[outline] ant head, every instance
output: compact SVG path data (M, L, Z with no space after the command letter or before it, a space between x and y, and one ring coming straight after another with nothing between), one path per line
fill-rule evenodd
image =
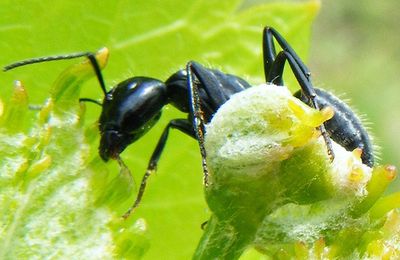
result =
M162 107L167 103L166 88L164 83L155 79L143 77L133 77L122 82L108 92L107 92L102 105L102 112L99 121L99 127L101 134L101 138L99 150L101 158L106 161L110 158L114 159L118 158L119 154L130 144L145 134L157 121L160 117Z

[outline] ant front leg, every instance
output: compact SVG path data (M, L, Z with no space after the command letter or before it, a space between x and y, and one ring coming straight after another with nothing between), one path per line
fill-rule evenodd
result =
M309 104L315 109L320 110L319 104L315 101L316 93L310 79L311 74L309 70L289 44L277 31L269 27L264 28L263 41L263 49L264 65L265 77L267 82L281 86L283 85L283 70L287 60L301 88L303 95L309 100ZM325 124L323 124L318 127L324 139L329 157L333 160L334 158L334 154L330 137L325 128ZM275 38L283 50L276 56L274 41Z
M195 138L195 134L191 122L186 119L175 119L170 121L163 131L162 135L161 135L154 151L149 161L148 166L140 184L139 190L134 203L123 216L125 219L129 217L133 210L139 206L145 190L147 182L147 180L154 171L156 170L158 162L165 146L168 138L169 130L172 128L177 129L186 134Z
M222 90L218 84L218 81L213 73L196 62L191 61L186 65L187 79L187 85L189 93L189 99L192 119L193 121L193 126L199 145L200 151L202 158L202 164L204 177L203 178L204 186L209 187L209 173L206 160L206 152L204 144L204 136L205 130L204 121L204 114L201 107L201 102L199 88L199 83L208 95L210 103L211 103L215 111L219 108L220 104L226 103L227 99Z

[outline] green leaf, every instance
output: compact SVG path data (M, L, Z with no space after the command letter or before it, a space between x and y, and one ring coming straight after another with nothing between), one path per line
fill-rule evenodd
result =
M101 98L102 93L95 80L90 80L78 95L82 83L90 69L84 62L78 72L73 68L60 77L75 82L56 81L51 94L58 98L47 101L51 84L70 61L32 65L2 74L0 93L5 101L12 93L11 82L16 79L21 80L29 97L29 104L43 105L41 112L27 109L27 102L20 98L5 105L2 124L5 128L1 133L1 218L1 255L7 258L35 256L50 256L84 258L95 249L100 258L121 256L132 257L186 259L192 255L202 232L199 225L210 217L203 197L201 165L197 142L180 133L171 133L165 152L160 162L157 175L151 177L142 204L128 221L121 222L120 217L131 204L135 195L129 192L131 187L119 173L119 166L114 162L104 164L97 155L98 137L96 126L99 108L88 105L84 116L77 102L79 96ZM110 49L109 65L104 71L105 81L114 83L133 75L143 75L164 79L191 60L246 78L252 83L257 84L263 81L261 37L263 26L270 25L280 31L304 58L307 51L311 24L319 5L318 0L299 4L279 3L256 5L229 0L217 1L105 1L94 4L89 0L56 2L44 0L24 2L4 1L0 4L0 45L2 52L0 63L4 65L27 58L80 51L94 51L105 45ZM148 159L163 128L170 119L185 116L173 109L167 109L159 125L121 155L136 179L140 179L145 170ZM68 86L70 93L59 93ZM292 83L292 89L299 88ZM58 97L65 101L60 103Z

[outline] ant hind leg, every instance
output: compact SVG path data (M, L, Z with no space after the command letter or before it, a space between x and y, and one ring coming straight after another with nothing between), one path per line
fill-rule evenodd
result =
M316 93L310 79L310 74L309 70L291 47L279 33L272 28L266 27L264 30L264 44L263 48L264 56L264 65L266 82L275 84L279 86L283 86L283 74L285 63L288 62L301 88L303 94L309 101L309 105L314 108L319 110L320 108L315 99L316 97ZM331 160L335 159L331 140L324 124L322 125L318 127L326 145L328 154ZM273 40L275 38L283 50L277 55L275 55L275 48Z

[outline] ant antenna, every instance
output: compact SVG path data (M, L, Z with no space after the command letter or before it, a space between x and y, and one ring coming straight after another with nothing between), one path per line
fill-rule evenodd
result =
M89 98L81 98L80 97L79 102L88 102L96 104L100 106L102 106L102 103L100 101Z
M107 95L107 92L104 81L101 71L100 67L94 53L90 52L78 52L80 53L75 53L64 55L60 55L41 57L24 60L13 63L4 67L2 71L8 71L15 68L27 65L32 64L51 61L72 59L82 57L87 57L91 63L95 72L97 78L99 82L101 88L105 96ZM103 49L99 50L102 51Z

